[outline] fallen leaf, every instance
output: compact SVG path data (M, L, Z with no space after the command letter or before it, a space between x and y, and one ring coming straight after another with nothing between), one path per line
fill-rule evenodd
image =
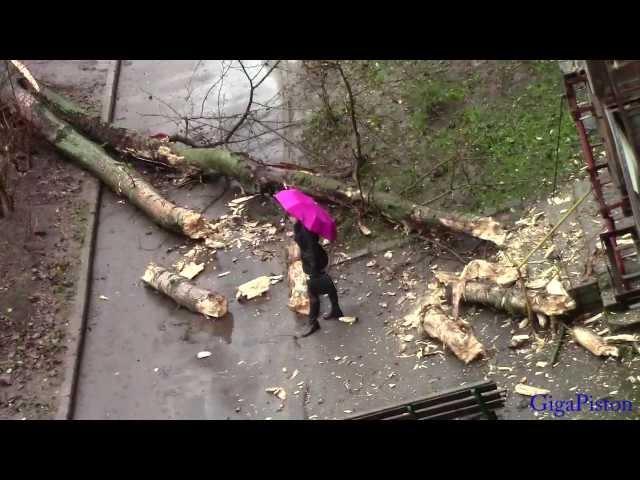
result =
M197 353L197 358L200 359L206 358L212 355L212 353L208 351L202 351Z

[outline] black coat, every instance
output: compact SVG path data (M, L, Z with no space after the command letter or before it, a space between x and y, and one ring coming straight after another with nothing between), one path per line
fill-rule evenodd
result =
M318 235L306 229L301 222L297 222L294 226L294 239L298 245L301 251L301 256L303 271L307 274L313 276L323 273L328 264L328 255L320 244Z

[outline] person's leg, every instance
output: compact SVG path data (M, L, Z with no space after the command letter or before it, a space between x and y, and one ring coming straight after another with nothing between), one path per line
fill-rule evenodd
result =
M339 305L338 295L337 290L334 283L329 275L325 273L320 278L320 289L322 294L328 294L331 304L331 308L330 312L323 316L324 319L336 319L344 315Z
M312 334L320 328L318 317L320 309L320 301L317 282L317 279L308 279L308 294L310 302L309 324L305 330L299 337L305 337Z

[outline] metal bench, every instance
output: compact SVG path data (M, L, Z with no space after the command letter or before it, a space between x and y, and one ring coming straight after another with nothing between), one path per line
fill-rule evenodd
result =
M360 414L344 419L348 420L441 420L464 419L497 419L495 410L504 407L506 392L498 387L494 381L482 381L449 390L417 400L406 402L396 406Z

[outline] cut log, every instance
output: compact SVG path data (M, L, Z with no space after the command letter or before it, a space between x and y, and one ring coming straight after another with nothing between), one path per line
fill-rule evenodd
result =
M299 247L294 241L286 248L286 258L288 269L288 275L289 295L288 308L293 311L305 315L309 315L310 311L310 305L307 288L307 277L302 268L301 253Z
M92 117L64 97L45 87L38 94L64 119L95 141L107 145L124 154L161 163L174 168L195 169L205 174L220 174L237 179L247 191L277 191L285 185L293 186L317 198L352 207L360 207L363 201L377 210L387 219L418 231L426 228L441 227L489 241L501 246L506 241L506 234L499 223L490 218L440 212L424 206L417 205L396 194L377 191L361 195L359 191L338 180L283 164L268 164L239 153L234 153L222 148L194 148L150 138L130 130L113 127L104 123L97 117Z
M150 286L173 299L178 304L194 312L203 314L208 317L220 318L226 315L228 311L228 303L226 297L214 292L209 291L198 287L185 278L171 271L151 262L147 267L142 279L146 284Z
M461 294L462 301L485 305L514 314L527 315L527 302L523 290L516 287L508 288L477 281L465 281ZM550 316L564 315L572 311L576 307L575 303L570 297L562 295L551 295L544 291L529 291L528 295L531 306L534 312ZM450 279L447 286L447 298L453 301L454 290L458 284L458 280Z
M608 356L619 357L619 351L617 347L605 344L607 342L600 336L588 329L583 327L574 327L571 331L577 343L579 344L596 356Z
M428 295L414 311L405 317L406 323L412 325L419 331L423 331L429 336L440 340L461 360L467 364L484 354L484 347L476 338L466 324L449 316L442 307L444 290L441 286L434 285L429 291Z
M514 284L518 278L517 270L513 267L507 267L494 263L479 259L470 262L465 266L457 281L453 287L453 293L452 302L454 319L458 318L459 312L459 306L466 282L470 280L487 280L491 283L497 284L501 286L509 286Z
M209 224L201 214L190 209L180 207L167 200L154 189L144 178L128 165L115 160L102 148L79 133L70 125L56 116L33 95L14 82L13 89L7 81L0 88L0 102L15 107L20 115L33 126L35 130L61 152L83 168L91 172L116 193L125 197L160 226L195 239L202 238L210 233Z

